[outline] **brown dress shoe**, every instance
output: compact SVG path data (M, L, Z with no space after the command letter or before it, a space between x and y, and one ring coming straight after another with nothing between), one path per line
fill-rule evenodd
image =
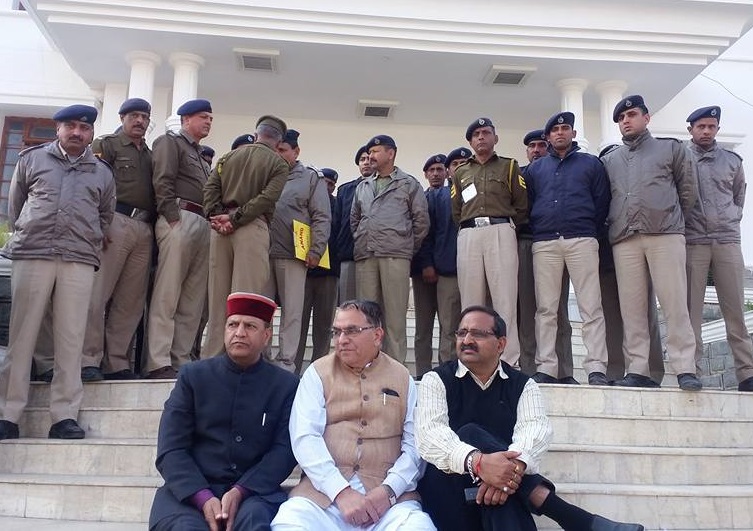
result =
M147 377L149 379L177 379L177 371L170 366L166 366L155 370L150 371Z

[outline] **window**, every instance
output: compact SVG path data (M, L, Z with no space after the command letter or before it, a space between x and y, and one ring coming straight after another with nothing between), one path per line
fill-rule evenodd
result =
M2 179L0 187L0 219L7 219L9 189L14 169L18 160L18 156L21 151L29 147L52 141L56 138L55 121L47 119L8 117L5 120L0 148L0 168L2 168Z

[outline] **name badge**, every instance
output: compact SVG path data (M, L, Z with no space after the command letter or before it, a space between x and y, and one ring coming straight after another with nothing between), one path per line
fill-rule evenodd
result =
M468 202L477 196L477 191L474 183L473 183L464 189L461 194L464 202Z

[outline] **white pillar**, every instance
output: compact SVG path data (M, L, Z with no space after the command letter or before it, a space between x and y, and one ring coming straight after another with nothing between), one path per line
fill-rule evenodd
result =
M112 133L115 129L121 125L118 112L121 104L127 97L127 86L123 84L111 83L107 83L104 88L102 99L102 107L99 120L100 125L97 131L97 135Z
M151 52L143 51L133 51L126 54L126 60L131 67L128 94L129 99L137 97L152 103L154 92L155 68L160 65L161 61L160 56Z
M189 53L179 52L170 55L169 60L174 70L173 88L172 109L172 113L166 123L166 128L170 130L176 131L180 129L180 117L178 117L176 111L186 101L197 98L199 68L204 65L204 59L197 55Z
M587 81L583 79L572 78L560 80L556 84L561 92L561 110L574 113L575 117L575 123L574 128L577 133L576 140L584 151L588 151L589 143L585 131L583 97L585 90L588 85Z
M627 83L621 80L611 80L598 84L595 88L600 96L600 115L601 135L602 139L599 145L599 150L611 144L622 144L622 139L618 126L614 122L612 117L614 108L623 97L627 87Z

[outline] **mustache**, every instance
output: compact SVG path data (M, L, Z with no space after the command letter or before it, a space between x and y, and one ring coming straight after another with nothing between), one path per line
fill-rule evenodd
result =
M475 352L478 352L478 346L474 344L461 343L461 350L471 350Z

